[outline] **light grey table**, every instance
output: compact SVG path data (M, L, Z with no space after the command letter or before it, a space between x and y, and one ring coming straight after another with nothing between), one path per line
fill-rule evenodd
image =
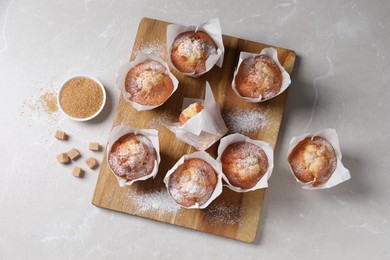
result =
M125 1L37 1L1 0L0 5L0 163L0 259L7 259L239 259L390 259L389 196L390 116L390 47L389 21L390 5L389 1L306 1L302 0L272 1ZM63 167L56 162L55 155L75 145L85 155L92 154L86 149L89 141L106 142L119 94L115 86L116 71L129 57L139 21L144 16L177 23L195 23L219 16L224 34L296 50L298 57L277 147L275 153L277 163L267 192L257 240L254 244L248 244L152 221L96 208L90 202L99 171L87 171L84 179L76 179L70 175L71 166ZM352 179L332 189L317 191L302 190L290 174L285 159L289 141L293 136L329 127L335 128L339 135L344 164L351 170ZM47 113L42 109L40 95L55 91L66 77L80 73L92 74L104 83L108 92L108 103L103 115L96 120L86 123L73 122L58 113ZM72 138L63 144L51 138L57 127L68 131ZM93 154L100 162L103 156L103 152Z

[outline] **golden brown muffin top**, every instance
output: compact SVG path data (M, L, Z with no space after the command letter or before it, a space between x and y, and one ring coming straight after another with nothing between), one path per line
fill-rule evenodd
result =
M312 186L317 186L324 183L329 180L329 179L336 168L337 162L336 154L332 145L328 141L321 137L317 136L308 136L297 144L289 155L288 160L295 176L302 182L305 183L313 182Z
M209 56L217 53L218 48L216 44L212 38L206 33L201 31L188 31L180 34L176 37L172 45L171 55L171 59L174 66L180 71L184 73L193 73L197 74L202 73L206 71L206 61Z
M147 175L151 173L154 168L157 155L156 151L152 143L146 136L139 134L129 133L119 138L112 146L110 150L108 158L108 162L110 166L113 171L117 176L122 177L130 181L134 180Z
M267 171L269 166L268 159L265 153L262 148L254 144L247 142L239 142L228 145L221 155L222 168L225 175L233 186L239 187L244 189L248 189L254 187Z
M159 62L152 60L148 60L133 67L128 73L126 77L125 87L127 92L129 92L131 96L130 99L131 100L142 105L151 105L149 106L159 105L165 102L168 97L169 97L173 90L173 83L171 79L165 66Z
M264 99L268 99L273 97L280 91L282 83L282 74L280 69L276 63L273 59L265 55L258 55L260 56L246 58L241 63L235 78L235 82L236 88L240 95L244 97L255 98L259 98L260 96Z
M202 159L194 158L185 160L169 177L168 190L174 200L179 204L183 206L188 207L195 205L197 203L201 205L205 204L211 197L217 183L217 174L211 165Z

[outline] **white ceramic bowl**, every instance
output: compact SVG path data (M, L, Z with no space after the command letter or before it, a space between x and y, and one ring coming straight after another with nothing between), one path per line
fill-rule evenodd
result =
M75 75L69 78L64 82L63 83L60 88L57 97L57 103L61 112L69 118L76 121L87 121L92 119L96 117L103 109L105 105L106 101L106 92L104 87L101 82L97 79L93 77L88 75L78 74L79 75ZM60 99L61 93L64 87L70 80L74 79L75 78L87 78L93 80L98 83L99 86L101 87L103 95L103 101L101 106L97 112L91 116L86 118L76 118L71 116L64 111L61 105Z

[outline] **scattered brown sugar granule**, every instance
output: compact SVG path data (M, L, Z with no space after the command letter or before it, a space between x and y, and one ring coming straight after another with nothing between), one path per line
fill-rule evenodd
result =
M95 142L90 142L88 148L89 146L89 150L94 151L100 151L100 147L99 143Z
M83 178L84 170L83 172L82 168L76 166L76 167L73 168L72 173L73 176L81 178L82 176Z
M78 150L74 148L71 148L67 153L69 157L71 160L75 160L79 158L80 156L80 154Z
M57 97L55 93L53 92L46 92L40 96L39 101L41 105L44 109L46 112L51 113L58 111L57 101Z
M69 162L70 160L70 159L67 153L60 153L62 154L58 154L57 157L57 161L62 164L65 164Z
M94 169L97 168L98 164L97 160L95 158L91 157L89 157L85 162L90 169Z
M80 77L69 80L64 86L60 94L60 103L62 108L64 112L71 116L75 118L87 118L95 114L99 110L102 105L103 101L103 92L99 84L95 81L91 79L83 77Z
M61 140L66 140L68 139L68 135L64 132L60 130L57 130L55 134L55 138Z

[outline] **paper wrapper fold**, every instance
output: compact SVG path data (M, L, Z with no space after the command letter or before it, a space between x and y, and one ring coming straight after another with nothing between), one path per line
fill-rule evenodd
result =
M221 163L221 158L222 154L227 147L231 144L239 142L246 142L251 143L261 148L265 153L267 157L268 161L268 168L264 176L260 179L256 185L249 189L244 189L235 186L231 184L225 174L222 175L223 180L227 183L227 187L237 192L246 192L264 188L268 187L268 179L271 177L274 165L273 160L273 150L272 145L266 142L252 139L244 135L236 133L237 134L232 134L225 137L221 139L218 149L218 154L217 161Z
M179 83L175 76L171 73L167 64L167 63L156 54L152 52L153 53L140 52L134 60L123 65L118 71L116 81L116 85L122 93L124 99L128 102L138 111L150 110L160 106L164 104L164 102L158 105L154 106L150 106L142 105L138 103L131 100L131 94L126 91L125 85L126 81L126 77L129 71L134 67L148 60L153 60L158 62L164 65L167 70L167 72L173 83L173 91L167 99L177 90Z
M192 25L188 26L174 24L168 25L167 30L166 41L168 53L168 57L169 61L174 68L181 73L188 76L194 77L198 77L202 75L207 72L215 65L222 67L224 55L224 47L222 38L222 34L220 24L218 18L213 18L208 21L197 26ZM201 31L205 32L213 39L216 44L218 48L217 53L209 56L206 61L206 71L202 73L197 74L193 73L184 73L179 71L173 64L171 59L171 55L172 45L176 37L180 34L189 31Z
M238 65L234 73L234 75L232 83L232 88L235 93L242 98L248 102L256 103L261 102L263 102L273 98L279 95L285 91L291 83L291 79L289 74L280 63L278 59L277 50L274 48L265 48L259 54L244 52L240 52L240 55ZM255 57L260 55L266 55L273 59L275 61L279 68L282 73L282 83L280 91L274 96L269 98L263 98L261 95L257 98L253 98L241 96L238 91L235 84L235 79L241 64L246 58Z
M220 109L214 98L212 91L208 82L206 82L205 99L203 102L198 99L191 99L185 98L183 101L183 105L201 101L204 105L204 109L196 115L190 119L182 126L178 123L167 123L166 127L176 135L176 138L202 151L207 149L224 135L227 133L228 129L225 124L221 114Z
M201 209L205 208L222 193L223 186L222 183L222 171L220 163L215 160L207 153L203 151L198 151L191 154L182 156L173 167L169 170L164 178L164 182L167 188L169 194L170 194L169 189L169 178L172 173L182 164L183 164L185 160L190 159L196 158L201 159L205 161L210 164L217 174L217 183L213 192L211 196L207 202L201 205L197 203L189 207L185 207L181 205L180 206L185 208L192 209Z
M292 151L298 143L304 139L309 136L318 136L323 138L329 142L333 147L336 154L337 160L337 165L335 170L327 182L324 183L315 187L311 186L313 182L305 183L301 182L300 180L296 178L290 164L289 164L291 172L297 182L304 184L303 189L321 189L330 188L339 184L346 181L351 178L349 170L345 168L341 161L342 157L341 151L340 149L338 137L335 129L325 129L320 131L313 135L309 134L309 133L294 137L292 139L289 146L287 158L289 157Z
M154 129L137 129L129 126L123 125L117 125L111 132L108 139L106 159L109 167L111 171L118 180L119 186L123 187L132 185L134 182L138 181L145 180L152 177L154 178L158 172L159 164L161 160L160 156L159 147L158 131ZM129 181L124 178L120 177L116 175L111 167L108 162L109 156L110 151L113 144L121 137L129 133L141 134L148 138L152 143L156 151L157 157L154 165L155 165L151 173L150 174L131 181Z

